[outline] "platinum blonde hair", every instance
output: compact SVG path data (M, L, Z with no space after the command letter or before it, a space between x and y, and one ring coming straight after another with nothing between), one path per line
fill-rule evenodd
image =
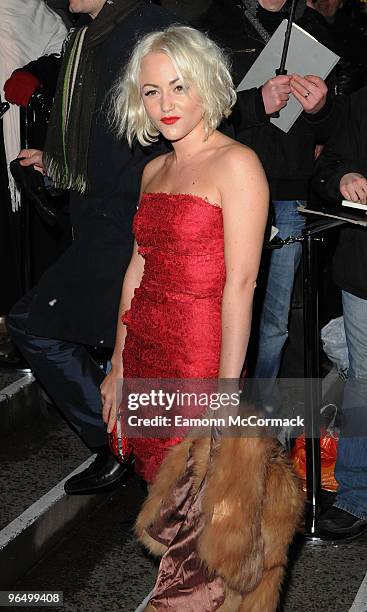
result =
M112 93L112 104L110 110L110 121L118 137L126 136L131 147L134 137L145 147L158 139L159 131L150 120L145 110L140 89L139 78L142 59L150 52L162 52L170 58L185 86L194 86L202 101L204 126L206 138L217 128L223 117L228 117L236 100L236 96L230 72L229 62L223 51L209 37L195 29L187 26L173 25L164 30L151 33L142 38L136 45L121 77L117 82Z

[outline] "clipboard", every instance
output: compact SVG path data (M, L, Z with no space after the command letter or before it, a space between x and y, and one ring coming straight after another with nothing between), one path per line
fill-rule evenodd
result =
M293 22L290 39L286 67L288 74L295 73L301 75L313 74L325 79L340 59L336 54L320 43L312 36ZM284 19L240 83L237 88L238 91L259 87L275 76L275 71L279 64L283 49L285 33L288 20ZM303 107L291 94L287 105L279 111L279 118L271 118L270 121L281 130L287 133L303 111Z

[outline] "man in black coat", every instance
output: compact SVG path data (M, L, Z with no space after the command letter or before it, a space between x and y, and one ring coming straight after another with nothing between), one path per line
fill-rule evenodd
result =
M337 110L333 97L322 79L312 76L279 76L275 76L260 87L238 92L238 100L232 116L236 139L252 148L259 155L269 182L274 212L274 225L278 227L280 238L300 235L306 221L297 211L300 201L306 200L314 163L315 144L324 143L334 128ZM180 17L189 13L189 4L194 6L191 24L204 30L231 53L234 81L238 85L281 22L289 16L291 0L201 0L197 2L185 0L182 8L180 0L162 0L161 5L174 11ZM279 371L283 347L288 335L288 317L295 275L301 256L301 246L299 242L272 252L266 287L266 294L261 309L260 330L255 372L257 378L274 379ZM296 23L329 48L333 46L321 15L306 6L305 0L298 0L296 11ZM305 109L288 133L284 133L270 122L270 115L284 107L291 95L295 95Z
M263 164L269 183L274 215L273 223L279 230L278 236L283 239L289 236L300 236L305 224L304 217L297 212L298 205L307 198L309 183L313 168L315 145L325 142L335 126L336 107L333 98L323 80L312 75L276 76L259 88L239 93L237 111L234 117L237 139L255 150ZM269 258L264 298L261 307L254 376L260 379L275 379L279 372L283 348L288 336L288 320L295 275L301 258L301 244L297 242L272 252ZM283 19L288 18L291 0L241 0L237 19L233 16L232 21L238 24L236 28L237 36L231 36L231 47L238 79L242 78L247 72ZM303 0L297 0L295 22L329 48L332 44L320 15L308 8ZM290 96L295 96L305 110L288 132L284 133L270 122L270 115L285 106Z
M126 141L117 141L108 126L107 113L110 90L131 52L137 38L151 31L167 27L174 19L162 9L146 1L122 0L70 0L70 11L90 16L87 30L74 33L73 44L79 41L83 71L77 79L69 112L69 123L75 127L64 134L68 159L68 180L71 187L70 210L74 239L70 247L51 269L46 272L37 286L14 307L7 320L7 326L15 342L31 366L35 374L54 401L87 445L97 456L87 471L67 480L65 487L66 493L79 493L101 489L124 478L126 467L118 463L108 450L105 424L102 420L102 407L99 387L105 375L84 346L113 348L122 280L131 255L133 240L131 227L138 200L141 174L145 165L154 153L137 146L131 150ZM49 167L55 162L62 139L55 130L61 122L61 111L56 110L51 117L49 129ZM29 149L24 165L42 166L42 152ZM78 173L86 169L87 190L83 194L72 174L75 168ZM61 97L56 94L55 105L61 104ZM64 64L68 61L67 49Z
M367 84L367 18L362 8L363 4L350 0L315 0L314 7L324 18L331 36L335 42L336 52L342 57L337 67L336 84L338 95L348 95Z
M367 227L349 224L341 232L334 260L333 280L342 290L344 324L348 348L349 368L343 403L343 416L341 434L339 438L335 476L339 486L333 506L319 517L318 526L329 538L355 536L365 531L367 527ZM358 203L367 203L367 86L349 97L341 125L327 145L319 158L312 187L322 199L334 203L338 209L343 198Z

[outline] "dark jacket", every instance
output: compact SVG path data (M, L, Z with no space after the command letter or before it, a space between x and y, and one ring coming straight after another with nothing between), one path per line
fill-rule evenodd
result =
M335 41L336 51L341 58L338 64L336 72L336 83L338 95L348 95L366 85L367 85L367 16L363 13L362 4L347 0L337 11L333 18L325 18L325 22L332 38Z
M343 198L339 189L340 180L346 173L355 172L362 174L367 178L367 86L352 95L346 104L341 125L321 154L316 167L312 187L321 198L338 206ZM334 258L334 280L339 287L360 298L367 299L367 228L349 225L341 230L339 242Z
M335 125L335 119L338 112L332 96L330 95L324 108L316 115L302 114L288 133L286 134L272 124L265 111L260 89L252 89L238 93L238 102L234 110L233 117L237 139L252 148L259 156L264 166L270 185L272 199L283 200L306 199L309 181L313 170L315 145L326 141ZM196 24L202 27L220 44L229 50L232 58L235 83L239 84L265 46L265 42L244 15L238 1L214 0L208 10L202 15ZM333 44L324 25L322 17L314 10L306 8L297 23L323 44L332 49ZM280 14L278 23L287 16ZM277 27L275 23L273 32Z
M158 148L148 151L137 145L132 151L126 141L117 141L106 122L106 111L109 102L108 93L130 54L138 37L153 30L164 28L174 21L171 15L155 5L143 2L122 23L118 24L105 41L98 47L103 68L100 73L96 107L92 121L88 162L88 174L90 178L90 192L87 197L76 193L71 193L70 210L74 234L74 242L57 262L44 275L38 284L30 315L28 331L36 335L67 340L84 344L113 347L115 335L119 302L123 277L130 259L133 242L132 221L137 206L141 176L145 164L162 149Z

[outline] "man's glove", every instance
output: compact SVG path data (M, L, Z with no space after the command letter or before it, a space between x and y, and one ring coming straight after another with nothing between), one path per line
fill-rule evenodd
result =
M4 83L4 89L5 99L9 102L21 106L26 106L35 90L41 86L41 81L31 73L25 70L20 69L13 72L9 79Z

